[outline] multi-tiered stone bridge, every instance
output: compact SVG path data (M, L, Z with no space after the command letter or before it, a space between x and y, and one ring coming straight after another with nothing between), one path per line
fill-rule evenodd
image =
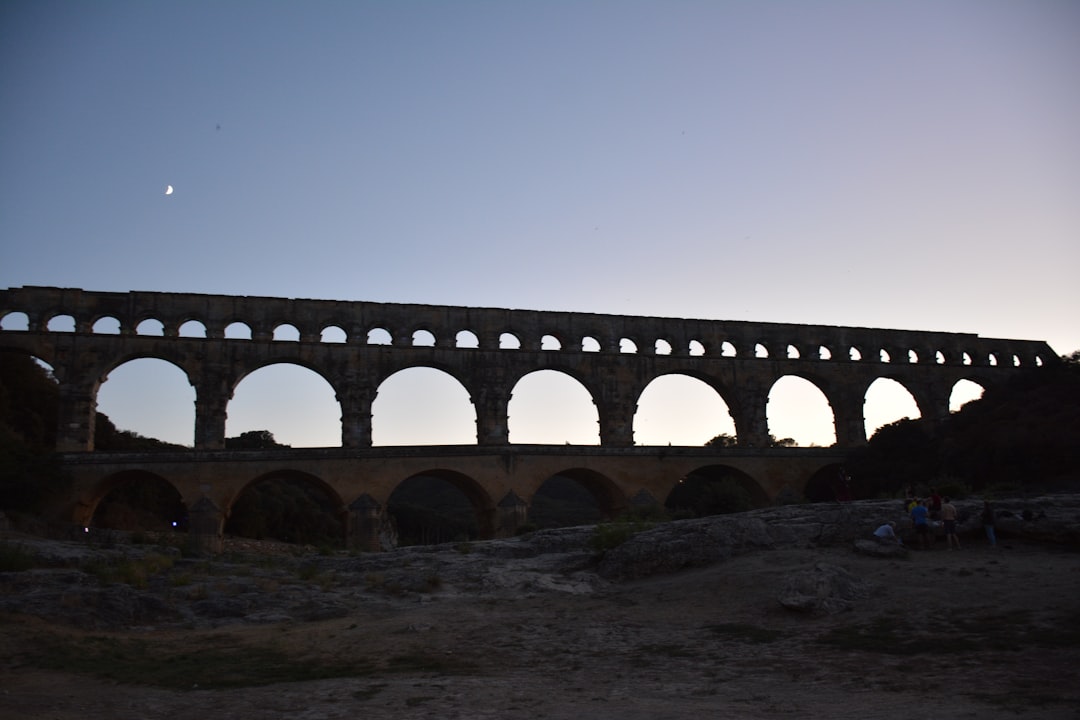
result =
M603 511L611 515L634 503L661 503L687 474L722 467L737 474L761 503L785 493L798 497L813 478L833 477L846 451L865 443L863 406L868 387L880 377L896 380L910 392L924 418L946 417L953 386L966 378L987 388L1022 370L1059 360L1046 342L982 338L971 334L407 304L148 292L101 292L45 287L0 289L0 350L26 352L49 364L59 385L57 445L75 481L73 495L60 511L70 520L88 525L100 500L118 483L153 476L176 487L191 515L191 529L219 537L232 505L248 485L269 478L294 478L317 484L339 503L354 545L370 545L391 492L404 481L415 476L440 476L460 488L476 509L483 536L504 535L525 519L533 494L553 475L572 477L591 491ZM226 406L241 379L259 368L284 361L318 372L333 388L341 409L341 447L242 451L225 449ZM166 454L94 452L96 397L110 371L138 357L166 360L182 370L196 391L194 449ZM379 385L397 371L419 367L437 368L456 378L468 392L476 412L477 445L425 447L371 447L371 407ZM703 380L726 401L736 428L738 447L635 447L632 422L640 394L652 380L673 373ZM599 413L599 446L536 446L509 443L508 403L517 380L536 370L556 370L577 379L591 395ZM822 390L834 414L836 445L830 448L771 448L766 409L770 388L785 375L804 378Z

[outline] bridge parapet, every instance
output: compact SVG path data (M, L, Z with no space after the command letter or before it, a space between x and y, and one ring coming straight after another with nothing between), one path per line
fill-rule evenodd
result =
M583 338L595 340L599 353L621 353L620 342L625 339L635 343L638 354L653 355L658 340L669 344L671 356L688 355L694 342L703 356L722 356L726 342L738 357L754 357L757 344L766 349L770 359L788 358L787 347L797 348L799 359L822 361L817 349L827 347L834 361L848 359L846 352L855 347L867 362L877 360L876 351L886 349L892 362L907 362L907 353L915 351L919 364L968 364L974 366L1031 365L1056 361L1057 357L1045 343L1039 341L986 339L974 334L737 321L689 319L429 305L153 292L98 292L79 289L30 286L0 290L0 316L25 312L31 332L46 332L53 317L71 316L78 334L92 334L95 323L105 318L115 318L121 335L134 335L141 322L155 319L162 324L164 337L178 337L181 326L192 320L202 324L207 339L224 338L227 326L238 322L247 325L255 342L270 341L279 327L289 324L298 330L300 342L316 343L325 329L337 326L347 335L346 344L366 345L370 330L386 329L396 346L411 346L417 330L431 332L437 347L455 348L458 332L471 331L479 340L479 349L498 349L501 334L514 334L523 350L540 350L545 335L557 339L563 352L580 352Z

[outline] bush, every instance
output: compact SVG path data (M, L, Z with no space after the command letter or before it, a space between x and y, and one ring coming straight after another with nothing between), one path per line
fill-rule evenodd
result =
M97 562L91 564L85 568L87 572L96 576L103 584L127 584L141 589L146 587L150 578L170 570L175 562L169 557L153 554L140 559L134 559L124 560L117 563Z
M628 513L612 522L598 524L595 529L590 539L590 546L595 550L602 552L618 547L635 535L654 526L656 522Z
M954 477L946 477L940 479L936 486L940 495L953 499L962 499L966 498L972 494L971 487Z
M747 511L753 508L753 501L749 491L732 477L713 478L690 476L673 490L666 503L673 516L681 518L690 517L703 517Z
M21 546L10 544L5 542L0 544L0 572L19 572L31 569L37 565L37 561L35 556Z
M1015 481L998 481L985 487L980 494L991 497L997 497L1024 496L1026 493L1023 484Z

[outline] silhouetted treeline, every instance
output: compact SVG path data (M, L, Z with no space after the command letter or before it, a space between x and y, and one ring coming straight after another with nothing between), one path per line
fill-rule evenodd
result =
M54 452L56 435L58 387L47 371L31 357L21 353L0 351L0 508L9 513L41 514L50 498L65 491L69 482Z
M167 442L144 436L132 431L118 429L106 415L99 412L95 418L95 429L94 444L95 450L103 452L165 452L189 450L187 446Z
M263 449L286 448L291 446L277 442L272 433L267 430L256 430L242 433L237 437L226 438L225 443L226 449Z
M999 385L986 389L982 398L965 404L961 410L935 424L932 419L902 420L879 429L866 446L850 454L846 467L856 497L896 496L913 483L921 493L930 486L943 486L960 490L1043 491L1074 491L1080 487L1080 351L1055 366L1036 368Z

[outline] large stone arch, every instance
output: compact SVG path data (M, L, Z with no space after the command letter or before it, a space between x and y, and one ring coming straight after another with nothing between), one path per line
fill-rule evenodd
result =
M334 501L338 507L344 509L345 505L340 493L322 478L310 473L296 468L284 467L257 474L239 485L224 499L223 513L227 516L238 498L251 487L263 481L277 479L290 479L308 483L316 487Z
M371 408L372 446L411 444L477 444L478 434L478 412L471 392L455 373L434 364L414 364L398 369L382 378L375 390ZM376 415L386 398L385 392L387 384L404 375L416 371L428 371L440 374L439 382L449 382L464 393L464 400L472 417L461 419L469 423L472 433L471 440L464 442L445 442L433 443L425 442L405 443L385 442L385 437L378 439L377 434L385 436L387 431L380 426L379 433L376 433L376 424L382 421L377 419Z
M837 403L835 399L835 392L830 397L830 383L815 373L796 370L792 372L786 372L775 377L766 394L766 402L772 402L772 393L781 382L788 378L793 378L799 382L806 383L820 394L825 401L825 405L832 418L834 444L840 436ZM769 433L779 439L782 433L774 431L774 426L770 420L769 425Z
M105 369L100 375L92 376L91 394L94 403L95 413L101 405L101 391L107 384L110 375L131 364L146 360L162 362L167 364L176 369L194 392L190 421L193 434L196 416L195 410L198 400L198 390L192 381L192 371L186 367L186 357L181 354L167 351L151 353L126 353L110 359L104 364ZM124 428L139 432L140 428ZM90 422L94 422L94 418L90 417ZM109 418L116 422L116 417Z
M685 502L687 498L699 497L699 492L704 492L701 488L706 485L719 485L730 481L745 492L751 507L765 507L773 501L760 482L746 472L731 465L723 464L711 464L697 467L686 473L684 477L670 489L663 502L666 507L677 512L681 509L679 503ZM702 508L698 507L696 512L702 515Z
M195 374L195 368L191 366L190 359L187 355L181 352L171 351L165 348L155 348L147 350L132 350L108 356L100 356L97 363L85 367L85 372L92 380L92 389L95 396L108 375L118 368L128 363L139 360L160 360L174 366L183 373L189 384L194 385L192 379Z
M236 363L234 372L230 374L228 389L231 397L240 383L256 372L265 368L276 365L290 365L300 367L317 375L331 387L337 396L341 391L335 384L335 377L324 368L317 364L291 354L275 354L268 357L258 359L253 362ZM284 344L292 344L282 341L278 341Z
M718 378L691 368L681 371L673 371L659 372L650 376L636 394L635 411L632 421L635 434L635 444L639 444L637 440L637 422L641 409L642 396L659 380L675 377L684 377L700 382L710 389L723 404L732 422L737 439L739 435L739 419L733 409L732 403L737 394ZM720 433L712 433L714 437Z
M551 373L566 379L573 383L569 387L579 387L591 402L596 412L597 432L598 444L603 442L604 413L601 400L594 388L592 382L583 382L582 374L578 371L557 366L536 368L514 375L507 383L507 397L506 401L508 441L511 435L510 427L511 421L521 423L520 415L516 420L512 411L515 405L514 395L519 389L524 381L534 382L529 378L534 378L536 382L546 382L541 373ZM518 430L518 438L511 442L531 444L529 440L519 439L526 431ZM522 401L520 394L517 398L519 408Z
M247 364L238 364L234 367L235 372L227 376L225 383L226 392L222 393L213 388L207 388L203 391L213 396L215 400L221 402L221 430L223 439L227 428L226 419L230 414L229 409L236 400L236 391L244 381L248 380L261 371L271 368L298 368L321 380L332 393L332 402L337 406L334 412L334 421L339 422L338 437L343 437L344 433L343 424L344 411L340 383L334 384L338 379L317 364L289 355L276 355L263 361ZM231 417L235 421L235 407ZM264 427L252 429L271 429Z
M407 482L419 478L432 478L449 484L461 492L472 507L476 517L478 532L481 539L489 539L495 537L497 522L497 510L495 501L480 482L465 473L444 467L433 467L419 472L415 472L403 478L391 488L386 498L386 507L390 505L396 491Z
M889 392L890 382L906 392L915 406L919 417L927 417L928 408L926 406L930 401L924 397L921 403L919 398L902 375L894 373L883 373L869 383L864 393L864 416L866 420L865 436L867 440L882 426L903 419L899 417L892 417L879 423L876 427L870 429L870 414L868 406L871 399L870 395L876 386L880 387L885 392Z
M258 474L236 488L226 501L221 513L220 531L222 534L232 519L238 503L249 493L254 492L259 484L276 482L306 486L316 490L327 499L326 508L340 525L340 542L345 543L348 524L348 511L336 489L320 477L298 469L285 467ZM280 540L287 540L287 538L274 538Z
M149 482L161 487L168 487L174 492L180 508L184 509L184 516L176 518L177 529L182 529L179 524L186 524L186 510L189 506L189 498L184 498L180 489L168 479L159 474L142 469L131 469L118 471L105 476L91 488L89 493L83 496L75 505L73 521L77 524L88 528L95 525L95 517L102 504L110 494L127 485L134 483L145 484Z
M807 479L803 492L804 498L810 502L830 502L854 499L851 495L851 486L848 478L841 463L829 463L821 467Z
M553 362L551 363L532 365L525 367L516 368L506 376L506 385L508 392L512 392L522 379L539 372L549 371L567 376L582 386L598 409L603 396L603 388L598 379L589 373L585 368L564 362ZM542 351L554 353L557 351Z
M962 391L964 386L961 386L961 383L966 383L981 388L980 397L984 396L987 389L985 386L975 380L965 377L961 377L952 383L949 394L950 411L953 411L952 405L954 397L958 391L958 387ZM973 401L979 398L972 397L960 403L962 405ZM965 395L968 393L961 393Z
M570 467L537 479L529 486L526 501L530 505L539 491L551 478L558 476L572 480L588 491L595 501L603 516L612 519L627 509L627 499L624 493L610 477L593 469L578 467Z

